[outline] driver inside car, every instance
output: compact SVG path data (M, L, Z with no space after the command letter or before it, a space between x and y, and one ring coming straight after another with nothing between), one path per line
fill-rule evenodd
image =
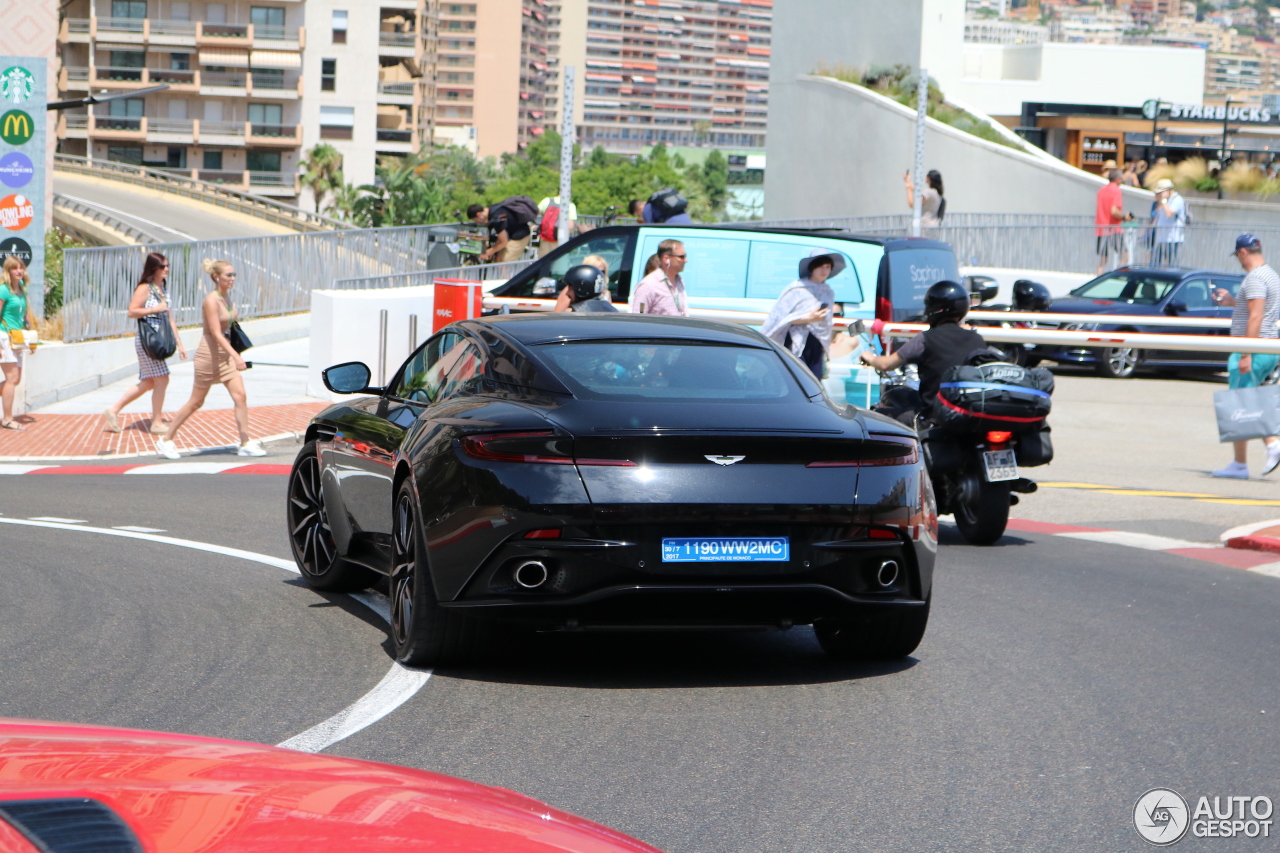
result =
M886 392L876 410L912 427L917 413L931 413L944 374L949 369L966 363L974 351L986 349L986 343L976 331L961 324L970 307L970 293L957 282L943 280L929 287L924 299L924 314L930 328L914 337L891 355L875 355L865 350L860 354L863 361L881 372L891 371L908 364L916 364L919 372L919 391L899 385Z

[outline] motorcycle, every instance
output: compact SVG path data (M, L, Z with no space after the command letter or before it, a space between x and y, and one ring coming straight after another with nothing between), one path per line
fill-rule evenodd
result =
M1042 369L1028 369L1007 362L995 361L995 354L984 364L963 366L947 372L934 412L922 412L917 382L913 382L913 366L882 374L881 409L887 414L893 411L916 411L915 423L926 467L934 487L939 514L952 514L962 537L973 545L988 545L1000 539L1007 527L1010 508L1018 503L1019 495L1037 492L1038 484L1022 475L1022 469L1050 463L1053 455L1049 426L1044 422L1052 389L1052 375Z

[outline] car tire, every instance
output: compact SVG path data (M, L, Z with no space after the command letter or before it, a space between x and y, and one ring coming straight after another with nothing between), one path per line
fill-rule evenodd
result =
M964 539L974 545L992 545L1002 537L1007 527L1011 503L1009 482L989 483L979 474L973 474L974 480L967 484L956 500L953 514L958 529Z
M287 527L294 560L305 583L314 590L330 592L349 592L367 589L378 578L374 571L346 562L340 555L330 527L321 489L320 466L315 441L305 443L295 460L287 484Z
M393 510L392 537L393 558L390 584L392 640L397 661L407 666L426 667L464 663L477 651L481 640L480 625L476 620L441 606L437 600L427 560L427 552L417 499L410 482L405 481L398 488Z
M1142 361L1142 350L1130 347L1110 347L1099 349L1098 354L1099 360L1096 368L1099 375L1109 378L1120 378L1125 379L1133 377L1137 371Z
M894 660L908 656L918 647L924 636L929 617L930 601L926 599L925 605L898 613L880 614L842 619L823 619L814 623L815 633L822 648L831 657L843 660Z

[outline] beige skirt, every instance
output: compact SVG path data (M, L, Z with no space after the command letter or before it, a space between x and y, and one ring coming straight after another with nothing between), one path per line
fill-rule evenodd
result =
M206 389L215 384L225 384L239 373L229 355L219 346L213 353L205 338L201 338L194 359L194 388L199 389Z

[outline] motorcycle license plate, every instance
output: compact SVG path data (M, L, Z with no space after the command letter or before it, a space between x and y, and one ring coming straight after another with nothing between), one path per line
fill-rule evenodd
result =
M991 482L1005 481L1017 479L1019 475L1014 450L1001 450L999 451L987 451L982 454L985 468L986 481Z

